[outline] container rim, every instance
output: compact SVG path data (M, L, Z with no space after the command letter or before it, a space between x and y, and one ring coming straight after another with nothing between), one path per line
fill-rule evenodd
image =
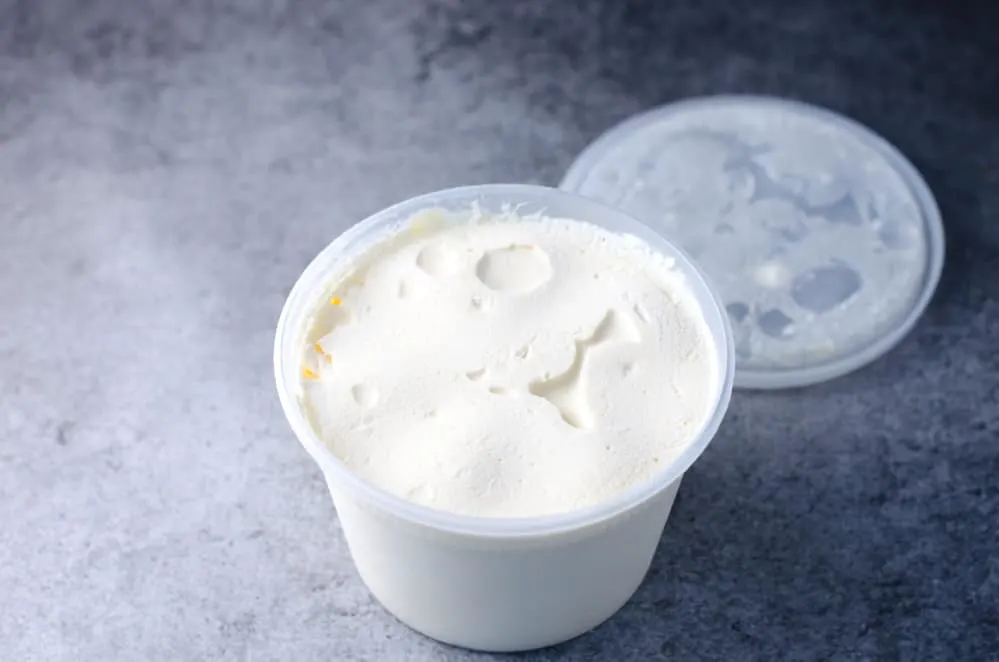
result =
M661 492L682 476L712 441L730 404L735 362L732 334L722 302L692 259L681 249L628 214L579 195L544 186L523 184L491 184L452 188L417 196L378 211L339 235L310 262L293 287L283 307L277 324L273 357L276 385L281 406L295 435L322 470L329 484L343 486L379 509L402 520L446 533L484 538L520 538L550 536L592 526L636 508ZM298 355L304 319L313 308L329 275L329 268L337 259L359 252L357 244L376 229L400 224L422 209L436 207L445 202L470 206L485 197L509 199L510 205L533 204L544 208L548 202L574 207L584 221L637 236L659 252L674 258L694 295L713 337L718 369L712 414L705 420L692 443L671 463L651 478L587 508L550 515L515 518L464 515L431 508L404 499L370 483L351 472L318 437L307 420L298 400Z

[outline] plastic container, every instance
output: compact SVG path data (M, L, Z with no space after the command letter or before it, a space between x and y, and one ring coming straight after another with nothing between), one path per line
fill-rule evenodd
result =
M305 270L288 297L278 324L275 343L275 374L281 404L294 432L325 475L347 544L362 580L385 608L406 624L433 639L468 648L492 651L519 651L556 644L586 632L609 618L632 596L648 570L683 475L711 441L728 407L734 372L733 347L726 312L700 272L684 253L626 214L580 196L545 187L522 185L489 185L446 190L411 199L374 214L334 240ZM432 207L458 211L475 205L488 212L514 205L523 215L537 212L591 222L614 231L636 235L662 253L674 257L699 303L715 341L718 371L714 411L690 447L673 463L653 478L590 508L553 516L526 518L490 518L456 515L411 503L360 480L327 449L308 424L299 405L300 355L307 318L319 303L336 261L361 251L407 221L417 211Z

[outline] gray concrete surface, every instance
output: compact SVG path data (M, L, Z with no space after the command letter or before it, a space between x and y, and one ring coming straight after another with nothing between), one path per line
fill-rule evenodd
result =
M340 230L383 205L436 187L494 181L555 183L577 152L604 128L631 113L678 97L715 92L775 93L848 112L888 136L922 168L943 207L950 245L943 282L927 315L899 349L862 371L819 387L779 394L738 394L717 441L688 475L649 579L619 615L591 634L523 660L999 660L999 224L999 58L994 31L999 12L967 2L635 3L589 0L570 2L236 0L207 2L0 0L0 649L4 660L487 660L425 639L398 624L371 599L353 570L320 474L292 437L276 404L270 368L272 330L283 298L305 263Z

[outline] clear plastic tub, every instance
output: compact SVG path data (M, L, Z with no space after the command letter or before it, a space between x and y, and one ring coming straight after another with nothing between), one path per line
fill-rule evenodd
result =
M376 213L335 239L308 266L288 296L277 327L274 358L277 387L282 406L296 436L324 473L347 543L362 580L386 609L415 630L447 643L479 650L518 651L556 644L586 632L609 618L632 596L648 570L683 475L711 441L728 407L734 372L733 346L727 316L721 303L691 260L680 250L627 214L579 196L546 187L523 185L488 185L452 189L417 197ZM655 477L592 507L554 516L508 519L458 515L417 505L364 482L339 461L313 431L300 408L300 355L309 316L321 301L337 261L360 252L425 208L467 211L474 203L487 212L514 205L523 215L537 212L591 222L616 232L633 234L664 254L673 257L699 303L714 338L718 370L714 411L688 449Z

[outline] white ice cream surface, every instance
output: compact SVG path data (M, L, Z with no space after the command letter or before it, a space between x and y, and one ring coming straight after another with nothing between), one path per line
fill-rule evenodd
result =
M474 214L462 220L431 209L415 217L403 231L367 250L331 277L330 287L310 321L303 353L302 404L316 432L342 462L366 481L413 502L456 513L506 517L536 516L573 510L594 504L647 479L670 464L694 439L713 409L717 388L716 351L699 306L671 261L634 237L614 234L587 222L536 216Z

